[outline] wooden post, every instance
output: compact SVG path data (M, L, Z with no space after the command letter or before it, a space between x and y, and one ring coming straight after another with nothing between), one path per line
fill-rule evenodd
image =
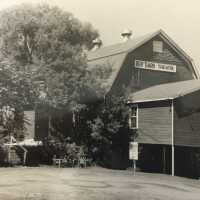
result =
M26 165L26 161L27 153L25 150L23 160L23 165Z
M51 136L51 115L49 115L48 118L48 137Z
M61 159L59 159L59 168L61 168Z
M11 149L9 145L8 147L8 163L10 166L11 156Z
M133 165L134 169L134 177L136 173L136 160L133 160L134 164L133 162L134 167Z
M8 148L8 163L10 166L11 162L11 147L13 147L9 145ZM10 137L9 135L10 139L10 143L12 146L13 141L12 138L11 133L9 133Z
M171 133L172 131L171 138L171 143L172 143L171 145L172 149L171 147L172 153L171 151L172 155L172 168L171 173L173 177L174 175L174 101L172 100L171 108L172 118L172 128Z
M166 171L166 148L167 147L163 146L163 172L165 175Z

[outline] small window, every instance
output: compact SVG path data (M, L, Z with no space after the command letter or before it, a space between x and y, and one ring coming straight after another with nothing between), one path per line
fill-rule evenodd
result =
M133 106L132 108L131 106L129 120L129 125L130 129L137 129L138 127L138 106Z
M153 41L153 52L162 53L163 51L163 42L161 41Z

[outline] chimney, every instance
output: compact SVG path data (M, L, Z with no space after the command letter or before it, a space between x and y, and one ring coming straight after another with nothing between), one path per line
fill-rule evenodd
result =
M123 42L127 42L131 37L132 35L132 31L129 29L123 29L125 30L121 33L122 39L123 37Z
M101 39L97 38L93 40L93 47L92 51L95 51L101 47L102 43Z

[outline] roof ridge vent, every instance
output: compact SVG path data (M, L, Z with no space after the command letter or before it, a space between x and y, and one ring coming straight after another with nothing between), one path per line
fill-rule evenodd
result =
M124 29L122 33L121 32L122 39L123 37L123 42L126 42L131 38L132 34L132 30L128 29Z
M98 49L102 46L102 40L99 38L97 38L92 41L93 43L93 47L92 51L96 51Z

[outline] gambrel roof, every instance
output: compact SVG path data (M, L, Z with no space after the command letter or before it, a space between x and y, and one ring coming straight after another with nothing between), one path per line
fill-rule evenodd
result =
M108 64L112 67L112 71L109 77L106 82L104 80L102 83L106 88L106 93L109 92L114 82L115 81L119 71L125 60L128 54L152 39L156 36L160 36L180 57L189 65L193 73L194 79L199 79L200 77L199 72L194 63L191 57L176 44L163 30L158 30L158 31L139 37L134 38L129 40L126 42L120 43L113 45L105 47L103 47L95 51L88 52L87 56L88 60L89 69L91 69L97 65Z
M133 38L135 39L131 39L126 42L124 42L108 46L101 48L97 49L99 50L89 52L88 57L88 61L96 60L99 59L107 57L112 56L119 54L126 53L127 55L127 53L132 51L138 47L145 43L152 38L154 34L151 33L144 36Z

